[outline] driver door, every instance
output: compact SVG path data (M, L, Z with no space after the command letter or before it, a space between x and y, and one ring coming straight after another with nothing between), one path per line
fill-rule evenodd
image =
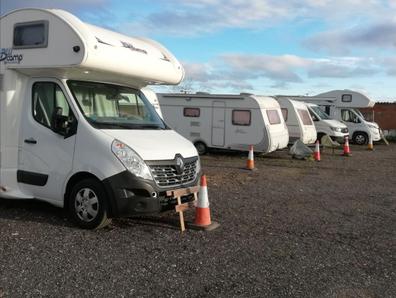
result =
M17 174L17 178L21 189L26 193L38 198L53 202L55 204L62 204L65 181L72 170L73 166L73 156L76 137L75 133L70 136L66 137L54 131L54 114L57 113L62 115L68 117L70 122L76 121L75 115L68 101L67 94L63 88L62 84L57 80L49 79L47 80L35 80L31 82L26 98L22 115L20 148L19 153L19 165Z

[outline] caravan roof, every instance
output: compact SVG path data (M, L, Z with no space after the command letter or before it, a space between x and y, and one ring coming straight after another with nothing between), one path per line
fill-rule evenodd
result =
M239 101L247 100L251 100L251 101L256 103L258 108L270 109L273 108L280 108L278 102L274 98L265 96L258 96L251 94L244 93L238 94L213 94L201 92L198 92L194 94L172 93L160 93L159 95L163 98L171 98L173 99L178 98L182 100L190 101L196 99L205 100L217 100L231 102L235 103ZM242 105L238 104L236 105ZM242 104L243 105L247 104Z
M157 42L143 38L127 36L85 23L73 15L65 11L56 9L21 9L8 13L0 18L0 53L1 67L0 72L4 72L5 68L14 69L29 75L52 74L59 77L79 79L86 79L88 72L90 80L101 80L132 84L139 87L149 84L177 84L184 78L184 71L182 66L170 52Z

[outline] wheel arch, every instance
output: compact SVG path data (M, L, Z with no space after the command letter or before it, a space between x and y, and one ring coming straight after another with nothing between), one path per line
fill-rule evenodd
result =
M97 181L102 184L107 196L108 208L109 208L108 212L110 216L113 214L113 203L110 196L107 191L102 182L98 177L91 173L82 171L84 172L78 172L72 175L69 179L66 185L64 195L64 208L67 209L69 200L70 194L74 185L80 181L84 180L85 179L93 179Z

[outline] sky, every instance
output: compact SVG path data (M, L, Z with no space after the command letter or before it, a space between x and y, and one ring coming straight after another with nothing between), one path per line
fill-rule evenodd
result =
M158 41L168 48L182 63L186 72L185 80L178 86L166 89L173 91L187 90L191 92L202 91L214 93L235 93L246 92L269 95L312 95L335 89L351 89L365 93L377 101L396 101L396 0L210 0L0 0L0 14L17 8L28 7L61 8L70 11L84 21L132 36L144 36Z

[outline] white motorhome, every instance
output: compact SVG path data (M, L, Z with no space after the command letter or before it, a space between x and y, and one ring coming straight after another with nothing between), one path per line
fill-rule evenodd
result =
M381 138L381 134L380 129L377 123L366 121L358 108L366 108L374 106L375 102L365 95L356 91L348 90L334 90L328 92L322 93L315 96L304 96L293 98L299 100L316 104L324 110L330 117L340 121L347 125L349 131L349 135L353 142L360 145L367 144L371 136L373 141L379 141Z
M140 38L133 38L87 24L64 10L22 9L8 13L0 18L0 197L14 199L40 199L60 207L68 207L74 220L83 228L96 228L107 224L109 218L128 215L159 212L175 205L175 199L167 195L167 191L197 185L200 171L200 161L193 144L169 128L158 115L140 90L148 84L177 84L183 79L184 71L181 65L172 54L159 44L151 40ZM192 196L185 196L182 201L193 200Z
M287 128L281 115L279 104L273 98L248 94L233 95L221 94L212 94L199 92L195 94L158 94L158 98L165 121L168 125L194 143L199 153L204 154L208 148L228 149L246 151L250 145L254 145L254 151L266 153L287 147L289 137Z
M312 119L307 107L305 103L292 100L286 97L278 97L276 98L280 105L284 120L285 120L289 133L289 143L294 143L297 139L301 140L305 144L311 144L315 142L317 138L317 133Z

